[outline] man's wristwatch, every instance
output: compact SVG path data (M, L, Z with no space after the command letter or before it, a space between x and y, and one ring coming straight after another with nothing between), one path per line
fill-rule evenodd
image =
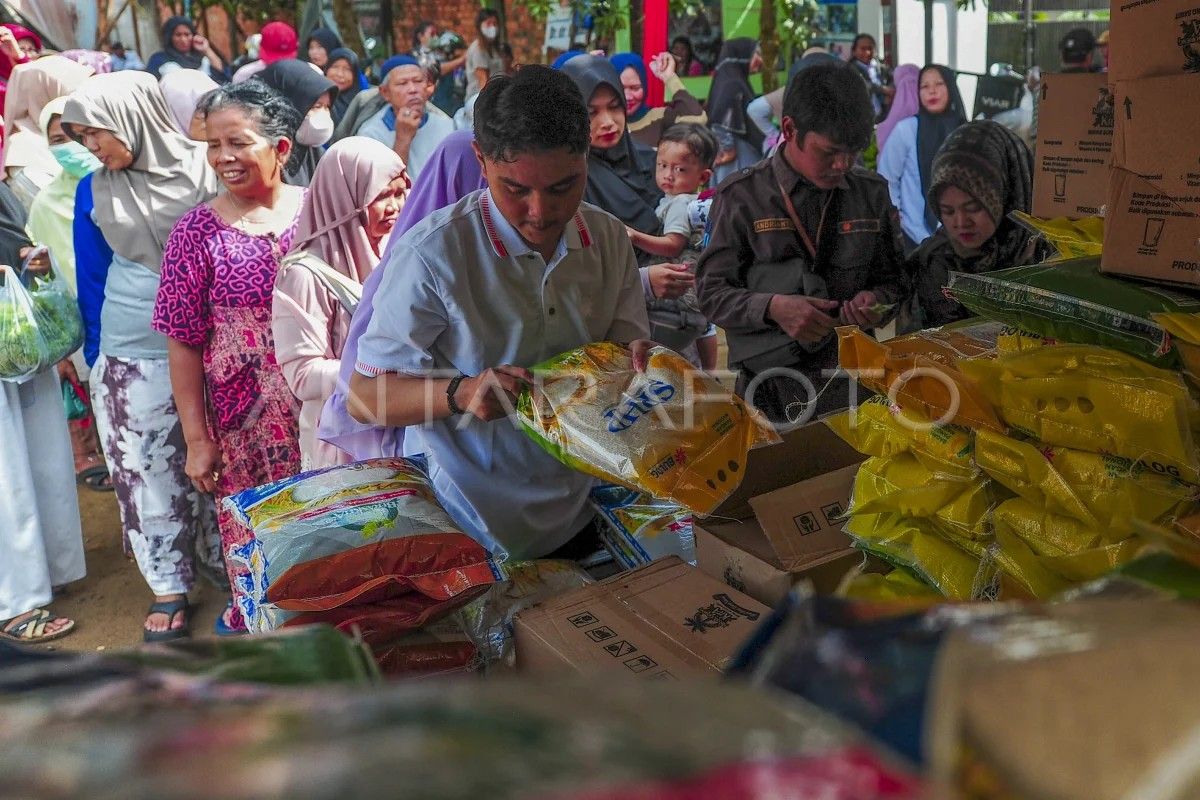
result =
M459 415L467 413L465 410L458 406L455 397L458 387L468 376L460 372L459 374L450 380L446 390L447 402L449 411L454 415Z

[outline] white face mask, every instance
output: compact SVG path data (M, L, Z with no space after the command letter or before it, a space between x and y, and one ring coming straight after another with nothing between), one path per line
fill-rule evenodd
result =
M307 115L297 132L296 141L302 145L315 147L323 145L330 140L334 132L335 126L330 110L322 108L314 110Z
M494 25L485 25L481 27L481 32L484 37L488 39L496 39L498 32L498 28Z

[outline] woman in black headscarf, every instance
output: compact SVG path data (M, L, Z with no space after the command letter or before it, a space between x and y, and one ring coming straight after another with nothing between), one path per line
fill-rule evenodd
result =
M952 132L966 122L964 105L956 83L955 72L944 66L933 64L922 68L919 79L919 109L916 115L895 125L879 157L878 170L888 181L893 203L899 211L902 231L909 242L907 253L926 240L937 229L938 221L934 208L927 203L934 157Z
M970 313L956 301L946 297L942 289L948 284L950 272L980 273L1038 261L1045 255L1045 243L1008 217L1012 211L1030 211L1032 191L1032 154L1020 137L995 121L985 120L961 125L947 137L932 166L927 205L936 210L942 226L909 258L906 267L913 277L924 328L938 326L967 317Z
M654 210L662 196L655 180L655 155L652 149L634 143L626 128L626 102L618 74L609 60L591 55L580 55L567 62L561 70L577 84L588 107L591 120L591 142L587 186L584 199L617 217L630 228L653 235L659 235L662 226Z
M324 70L326 77L334 83L338 90L332 109L335 125L341 121L354 98L362 91L361 66L357 54L347 48L340 48L330 51L328 63Z
M162 29L163 50L152 55L145 69L157 78L174 69L190 69L203 71L218 83L227 83L229 79L223 59L216 52L205 37L197 35L195 25L189 17L176 16L168 19Z
M274 63L255 76L285 97L305 119L297 131L295 145L285 167L285 182L295 186L308 186L323 152L323 147L332 137L335 126L331 109L338 95L338 88L332 81L312 69L307 63L294 59L287 59Z
M344 46L336 33L327 28L317 28L309 36L305 52L307 56L306 60L324 71L330 63L331 54L336 50Z
M761 160L764 135L748 114L747 106L757 97L748 77L762 67L762 58L755 40L748 38L736 38L724 42L715 71L708 101L708 118L710 127L720 143L721 149L715 163L713 180L714 186L738 170L752 165Z

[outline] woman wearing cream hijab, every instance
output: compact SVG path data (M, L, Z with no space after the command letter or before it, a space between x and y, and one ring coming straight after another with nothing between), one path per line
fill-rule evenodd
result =
M28 209L34 198L59 172L60 168L48 147L39 123L43 108L53 100L68 95L93 74L92 68L59 56L48 56L15 66L8 82L8 89L4 102L4 147L3 164L5 175L10 181L16 178L13 188Z
M148 610L143 629L147 642L188 635L187 595L201 566L223 575L212 500L195 490L185 472L186 446L171 387L166 338L151 328L166 240L178 218L216 194L217 177L207 164L205 147L179 134L155 78L147 73L127 71L92 77L69 97L61 119L64 130L97 157L103 166L80 182L76 195L75 246L80 307L85 319L85 358L94 365L91 377L93 404L103 447L112 475L127 543L157 601Z
M277 275L273 305L273 328L277 360L294 395L303 403L300 418L300 445L304 470L350 462L348 455L316 439L316 432L322 408L334 389L351 316L350 306L361 296L361 285L376 267L411 184L403 161L390 148L366 137L348 137L330 147L316 169L300 215L295 243Z

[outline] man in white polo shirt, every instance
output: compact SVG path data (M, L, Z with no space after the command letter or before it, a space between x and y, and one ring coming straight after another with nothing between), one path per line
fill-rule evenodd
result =
M583 201L591 123L576 85L561 72L529 65L512 77L494 77L477 99L474 145L489 187L427 217L392 246L374 303L375 314L358 344L358 358L350 389L359 421L406 428L405 453L425 453L437 496L464 529L486 545L501 547L515 558L536 558L558 551L591 526L586 500L594 480L559 464L506 418L516 396L532 377L527 368L554 355L590 342L606 340L631 345L638 368L644 367L648 323L637 262L622 223Z

